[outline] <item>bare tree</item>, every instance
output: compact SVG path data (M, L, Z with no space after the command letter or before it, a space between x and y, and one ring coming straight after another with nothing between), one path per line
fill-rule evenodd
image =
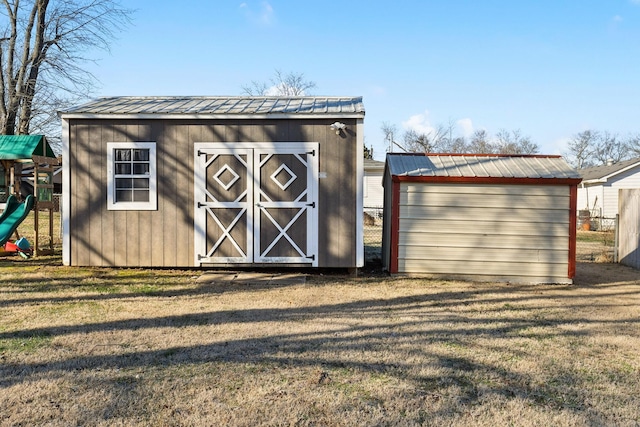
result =
M409 129L403 133L403 146L406 147L407 151L414 152L433 152L435 147L433 138L431 134L417 131L413 129Z
M485 129L480 130L476 130L471 137L470 141L466 148L466 152L476 154L483 154L494 153L496 149L490 140L490 137Z
M431 129L427 132L422 132L412 129L405 131L402 146L395 141L396 127L387 123L383 123L382 130L385 135L385 140L391 141L405 151L416 152L461 153L484 154L534 154L539 152L539 146L531 141L529 137L523 136L519 130L510 131L502 130L493 138L484 130L476 130L470 139L456 133L456 123L451 121L447 124L441 124Z
M383 122L381 126L381 131L383 132L385 141L388 145L387 152L394 152L394 146L399 148L403 151L410 151L402 145L396 141L397 128L396 125L391 124L387 122Z
M600 133L600 137L597 141L592 155L599 164L606 164L610 162L616 163L629 157L629 151L625 142L620 139L617 134L615 134L605 131Z
M451 122L447 125L441 124L432 129L428 132L420 132L412 129L406 130L403 137L404 141L404 145L408 151L417 152L449 152L452 145L454 124Z
M610 162L616 163L636 156L640 156L640 134L631 134L626 138L620 138L617 134L606 131L585 130L574 135L568 144L567 149L564 155L570 165L578 169L582 169L595 166L606 164Z
M90 60L84 53L92 49L108 50L115 33L129 23L131 11L120 7L118 0L1 0L0 40L0 131L4 134L28 134L33 126L46 127L54 118L56 110L66 97L87 96L96 79L82 67Z
M306 80L304 74L294 72L284 73L280 70L275 70L274 75L270 80L270 83L265 82L253 81L247 86L242 86L242 94L250 96L265 96L269 95L276 96L297 96L310 95L309 90L316 88L316 83L311 81Z
M464 136L457 136L450 140L447 147L443 148L442 151L450 153L465 153L469 152L469 144Z
M494 146L497 153L502 154L534 154L539 152L539 148L538 145L532 142L529 137L524 137L519 130L508 131L503 129L496 134L496 142Z
M635 133L637 134L630 134L627 138L625 143L629 151L629 155L635 157L636 157L640 156L640 133Z
M592 166L594 165L593 154L598 141L600 137L599 132L590 130L585 130L574 135L569 141L567 145L567 152L563 153L565 158L569 164L577 169L581 169Z

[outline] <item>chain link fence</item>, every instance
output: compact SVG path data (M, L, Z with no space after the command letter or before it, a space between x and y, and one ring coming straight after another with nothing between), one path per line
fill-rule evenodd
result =
M382 247L382 231L383 211L383 207L364 207L364 238L365 260L366 264L376 264L381 263Z

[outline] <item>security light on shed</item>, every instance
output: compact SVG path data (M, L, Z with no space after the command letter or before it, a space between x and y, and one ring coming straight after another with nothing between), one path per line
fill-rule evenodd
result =
M341 132L345 129L346 129L346 124L339 122L334 122L334 123L330 125L330 128L335 131L336 135L340 135Z

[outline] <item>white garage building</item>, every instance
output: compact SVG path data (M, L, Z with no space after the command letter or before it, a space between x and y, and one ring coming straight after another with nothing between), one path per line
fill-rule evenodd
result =
M517 156L389 153L386 159L384 182L383 266L389 273L491 281L550 283L571 283L575 274L577 186L582 179L560 156L523 155Z

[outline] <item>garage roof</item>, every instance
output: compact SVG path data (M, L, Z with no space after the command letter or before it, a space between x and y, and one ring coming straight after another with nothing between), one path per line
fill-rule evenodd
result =
M388 153L387 158L387 167L391 176L405 179L446 181L450 180L511 179L509 180L536 179L571 180L580 181L580 175L566 163L562 157L547 155L515 155L475 154Z
M182 118L189 116L207 118L211 117L238 118L303 118L308 115L317 118L318 115L340 118L363 118L365 114L362 97L232 97L227 96L197 97L177 97L106 97L97 99L60 113L62 118L71 118L129 116L133 115L151 118Z

